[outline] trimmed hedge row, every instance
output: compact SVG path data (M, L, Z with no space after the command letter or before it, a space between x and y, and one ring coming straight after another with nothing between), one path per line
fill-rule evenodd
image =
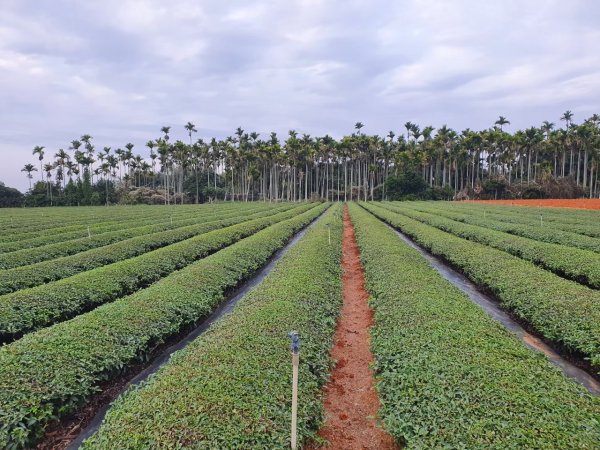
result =
M199 216L221 208L233 209L235 206L232 202L223 203L165 206L132 206L90 207L64 208L59 212L60 207L44 208L21 208L17 210L5 210L4 223L0 225L0 250L5 243L20 240L35 238L41 235L46 235L79 231L79 236L87 236L87 226L93 232L100 232L116 230L130 222L155 220L160 221L170 221L170 217L178 218Z
M135 257L154 250L173 244L203 233L235 224L255 218L268 216L291 208L291 206L280 207L281 208L260 209L256 212L250 211L231 214L224 214L217 220L208 217L208 221L171 230L139 236L102 247L93 249L73 255L7 270L0 272L0 295L48 283L120 261ZM0 304L4 298L0 297Z
M529 350L513 335L491 318L464 294L441 277L419 253L401 241L393 231L358 206L350 205L350 211L354 222L372 305L375 313L371 344L375 359L375 368L382 408L380 412L386 429L409 449L551 449L568 448L589 449L596 448L600 439L600 401L587 394L584 389L567 378L540 353Z
M574 282L563 279L526 261L502 251L457 237L435 228L371 203L361 204L378 217L407 234L433 254L440 256L459 269L477 284L491 291L500 301L503 307L513 312L516 316L532 325L535 330L546 339L560 344L568 350L578 353L589 359L594 369L600 373L600 292L591 289Z
M2 230L0 237L0 250L6 242L22 241L46 235L78 232L77 236L83 236L87 234L87 226L90 226L90 230L97 233L119 229L122 225L134 220L167 219L171 215L175 217L186 215L190 216L196 212L188 208L176 210L164 210L160 208L132 210L114 209L106 210L106 208L92 211L85 207L81 209L71 207L68 216L55 217L53 221L50 216L54 211L48 212L48 217L44 218L42 222L37 224L31 221L24 222L10 228ZM210 209L200 205L199 209Z
M503 204L481 204L465 202L453 202L458 208L475 212L480 212L484 209L488 211L500 214L508 213L514 216L526 217L533 220L539 220L539 214L542 213L545 219L549 222L564 224L577 224L594 225L598 218L598 211L593 210L570 208L560 208L527 206L514 206Z
M101 382L109 380L137 361L145 361L157 346L205 317L225 298L226 294L263 265L295 233L322 213L329 205L319 203L302 213L297 209L292 212L292 218L277 223L165 278L148 288L60 324L29 334L18 341L0 348L0 448L18 448L30 446L40 437L49 422L79 409L98 389Z
M258 231L268 226L314 208L315 204L303 204L294 208L274 215L270 211L264 212L262 217L199 235L138 256L94 269L44 285L11 293L0 297L0 342L11 341L26 333L73 317L100 305L124 296L149 285L168 274Z
M595 289L600 289L600 254L575 248L549 243L545 243L473 225L463 223L446 218L393 205L385 204L386 208L421 222L465 239L483 244L506 252L532 262L558 275L589 286Z
M516 223L504 222L495 220L488 216L484 218L480 215L471 215L464 212L458 212L455 207L449 207L448 203L443 206L423 203L403 205L403 207L438 215L461 222L492 229L503 232L532 239L539 241L569 246L600 253L600 240L592 237L557 229L549 225L541 227L538 222L534 225L525 225ZM398 207L398 203L389 203Z
M219 219L228 218L234 216L241 216L248 213L269 209L267 206L250 208L245 205L238 210L213 212L201 217L187 217L172 222L158 223L152 218L149 224L138 224L129 228L123 228L119 230L77 239L63 241L51 244L0 254L0 269L8 269L32 264L71 255L93 249L106 246L133 238L157 233L180 230L186 227L192 230L194 226Z
M40 211L42 210L36 210L33 216L24 213L33 211L28 209L23 209L15 214L11 214L12 220L7 221L0 229L3 233L0 237L0 242L9 239L18 239L27 236L32 236L36 233L51 231L66 227L80 227L116 221L119 215L125 220L134 216L128 213L120 212L117 214L108 214L97 215L86 208L85 210L71 208L71 214L66 214L56 215L54 210Z
M275 269L261 284L242 299L232 314L224 317L207 332L173 357L170 362L146 383L129 391L113 404L98 434L84 443L84 449L98 448L143 449L158 443L165 448L174 448L186 442L197 448L290 448L289 430L291 413L291 374L289 342L285 334L290 330L298 330L302 338L299 393L301 399L298 419L300 444L314 436L322 417L322 401L321 388L328 378L330 363L329 353L341 302L340 260L342 231L340 204L328 212L278 264ZM331 223L332 244L327 244L326 221Z
M207 215L229 212L234 212L235 208L227 206L215 208L200 208L196 211L185 210L180 212L175 211L170 215L164 212L150 216L132 217L118 221L112 221L90 226L91 239L102 237L111 232L118 232L144 225L161 225L173 228L179 223L191 224ZM32 233L27 239L16 240L0 243L0 253L14 252L63 242L71 240L88 238L87 225L76 225L69 227L59 227L55 229Z
M466 208L462 205L458 204L456 209L464 212L468 214L476 214L483 218L484 210L486 217L503 222L515 223L523 225L540 226L540 214L543 215L543 220L554 229L578 234L596 238L600 238L600 230L597 225L597 220L577 220L573 223L565 223L555 219L544 209L541 209L534 214L518 211L511 212L507 210L500 209L501 207L484 208L483 205L473 208ZM565 218L570 212L563 212Z

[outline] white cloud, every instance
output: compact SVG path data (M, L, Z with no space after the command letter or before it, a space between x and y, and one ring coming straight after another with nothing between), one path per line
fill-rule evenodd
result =
M239 126L266 134L272 130L284 135L291 127L315 135L329 133L337 136L350 131L357 120L366 123L366 132L385 134L390 128L400 132L406 119L436 126L446 123L458 129L488 127L499 114L510 117L512 129L534 125L546 119L556 122L565 109L572 109L580 121L600 104L600 59L596 48L600 38L600 4L583 0L574 0L567 5L557 0L483 2L475 0L412 0L401 2L354 0L229 1L161 0L109 0L101 2L74 2L66 0L5 0L0 22L0 120L4 124L0 132L0 180L25 189L28 180L18 171L30 159L32 146L45 145L53 152L84 132L94 135L97 145L118 147L131 140L139 151L147 139L158 136L161 125L173 125L173 137L185 139L184 122L194 121L203 137L226 136Z

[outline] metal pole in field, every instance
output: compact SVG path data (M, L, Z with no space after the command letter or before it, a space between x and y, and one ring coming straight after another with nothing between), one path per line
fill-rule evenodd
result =
M543 216L544 215L540 214L540 226L543 226Z
M292 407L291 430L291 446L292 450L297 450L297 406L298 384L299 353L300 345L300 339L298 334L296 331L292 331L287 334L291 339L292 363L293 369L292 392Z
M91 239L91 234L89 224L87 227L88 234L88 238Z
M330 246L331 243L331 236L330 227L330 223L327 223L326 225L328 229L328 242Z

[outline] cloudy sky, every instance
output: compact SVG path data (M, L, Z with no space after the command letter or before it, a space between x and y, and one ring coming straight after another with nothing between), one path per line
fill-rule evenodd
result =
M509 130L540 124L544 120L556 121L567 108L574 112L576 122L600 111L600 2L593 0L507 0L492 2L476 0L281 0L277 1L157 0L0 0L0 181L25 190L27 181L20 169L26 162L37 162L30 154L34 145L45 145L49 155L85 133L93 135L96 146L120 147L131 140L139 152L148 139L158 137L161 125L172 125L174 138L185 138L183 124L192 120L199 130L199 137L226 137L239 125L248 131L286 133L289 128L315 135L349 133L357 120L366 124L364 132L384 134L389 130L401 131L408 120L424 125L480 129L490 127L500 114L512 121Z

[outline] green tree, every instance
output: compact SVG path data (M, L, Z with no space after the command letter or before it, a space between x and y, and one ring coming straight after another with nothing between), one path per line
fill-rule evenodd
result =
M26 172L28 180L29 180L29 188L31 191L32 187L31 181L33 177L32 172L37 171L37 170L33 164L27 163L21 170L21 172Z
M38 159L40 164L40 169L41 181L44 181L43 158L44 160L44 146L35 146L33 150L33 155L38 155Z
M503 131L503 126L510 124L510 120L509 122L504 116L499 116L499 119L495 121L495 125L499 126L500 131Z

